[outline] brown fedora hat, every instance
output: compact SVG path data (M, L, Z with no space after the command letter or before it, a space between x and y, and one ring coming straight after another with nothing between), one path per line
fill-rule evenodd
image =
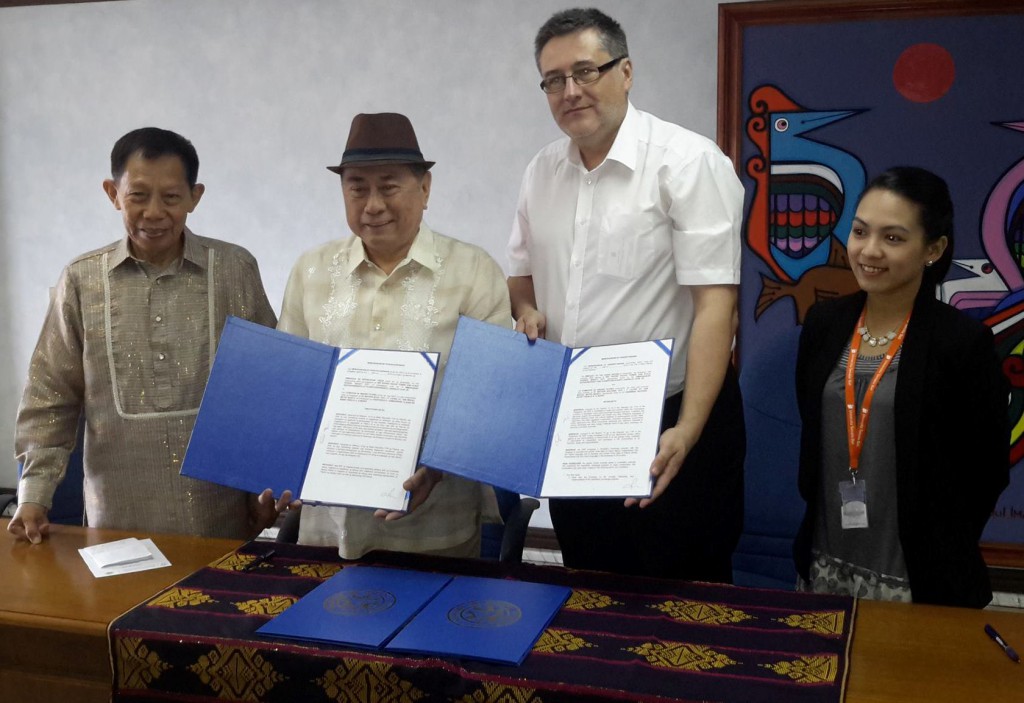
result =
M361 113L353 118L345 150L339 166L327 166L328 170L340 174L345 167L393 164L420 164L429 169L435 162L424 160L412 125L406 116L396 113L385 113L369 114Z

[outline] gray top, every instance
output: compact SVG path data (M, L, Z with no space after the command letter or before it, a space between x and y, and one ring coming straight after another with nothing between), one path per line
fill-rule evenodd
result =
M829 557L828 561L844 563L856 568L838 571L841 581L843 572L855 572L871 581L897 587L907 587L907 571L899 537L896 492L897 488L894 423L894 396L900 357L898 353L877 387L871 407L870 420L861 454L858 481L866 481L868 527L863 529L842 529L839 483L850 479L845 409L845 375L849 349L847 345L823 389L822 404L822 474L813 547L818 556ZM870 381L884 357L863 355L872 353L861 348L855 375L855 391L858 414ZM853 589L853 595L870 595Z

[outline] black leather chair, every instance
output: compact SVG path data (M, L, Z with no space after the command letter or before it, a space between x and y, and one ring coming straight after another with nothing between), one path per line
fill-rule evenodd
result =
M0 516L4 515L10 504L16 501L17 497L15 493L9 493L5 492L0 494Z
M533 513L539 506L539 501L533 498L523 497L516 493L498 488L494 488L503 524L488 523L483 526L481 542L481 557L506 562L519 563L522 559L529 523Z
M795 327L790 331L779 334L761 354L745 363L740 375L745 411L747 448L745 467L745 499L743 531L733 556L733 581L736 586L793 590L798 579L792 557L792 544L803 515L804 505L797 488L797 468L799 453L800 419L795 397L792 364L786 373L779 370L778 359L795 359L800 329Z
M284 515L279 526L279 530L275 541L287 543L297 543L299 531L299 525L301 514L301 509L289 509Z

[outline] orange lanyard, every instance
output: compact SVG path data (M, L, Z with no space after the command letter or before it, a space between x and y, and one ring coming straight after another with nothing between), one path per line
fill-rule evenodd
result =
M875 391L895 355L901 347L905 336L910 316L905 319L895 339L895 347L891 344L883 360L874 374L865 394L860 413L860 423L855 408L855 377L856 365L862 339L859 330L864 326L865 312L862 311L851 341L845 377L845 399L848 443L851 477L855 483L859 466L859 460L869 421L870 409Z

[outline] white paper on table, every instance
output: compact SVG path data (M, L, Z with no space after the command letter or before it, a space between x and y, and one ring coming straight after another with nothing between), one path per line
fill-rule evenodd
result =
M80 554L94 576L98 578L171 566L169 561L150 539L128 538L79 549Z
M400 510L407 508L408 496L402 485L416 469L438 358L436 353L411 353L406 351L341 349L301 493L302 500Z
M576 349L567 371L557 415L541 493L549 497L650 496L651 487L650 466L657 452L665 388L673 339Z

